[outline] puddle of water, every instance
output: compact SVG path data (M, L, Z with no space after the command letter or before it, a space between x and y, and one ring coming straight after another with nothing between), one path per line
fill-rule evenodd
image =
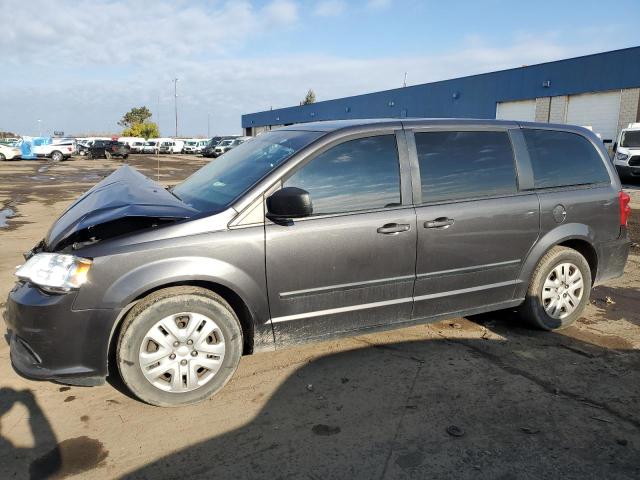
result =
M38 174L39 173L43 173L48 171L50 167L48 166L43 166L37 169Z
M13 209L9 208L5 208L5 209L0 210L0 228L3 228L8 226L8 219L14 216L15 215L15 211Z
M33 176L28 177L33 180L40 181L44 181L55 180L56 178L57 177L42 175L37 175Z

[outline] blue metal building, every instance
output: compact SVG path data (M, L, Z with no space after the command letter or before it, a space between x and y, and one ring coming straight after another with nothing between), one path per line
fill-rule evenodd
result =
M288 124L324 120L393 117L449 117L472 118L503 118L589 125L607 141L611 140L620 128L639 120L640 72L640 46L619 50L482 74L319 102L309 105L289 107L242 115L242 126L247 135L254 135L262 131Z

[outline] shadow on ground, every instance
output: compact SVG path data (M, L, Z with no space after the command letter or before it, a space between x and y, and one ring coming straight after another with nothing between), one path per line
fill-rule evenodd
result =
M581 342L564 335L531 331L513 326L509 314L490 314L472 318L487 329L492 339L464 339L464 326L458 323L442 324L455 331L455 338L373 345L320 358L301 368L282 385L259 414L240 429L185 448L129 474L133 478L323 478L638 478L640 474L640 413L637 409L640 391L640 358L637 351L616 351Z
M344 479L371 478L640 478L640 351L621 348L609 348L574 339L571 328L561 334L532 331L517 325L509 313L492 313L463 320L459 319L407 331L357 338L361 348L330 354L305 364L283 382L259 413L241 427L193 445L179 444L178 450L125 475L130 478L271 478ZM31 449L16 448L7 438L0 439L0 459L6 471L29 472L33 478L58 477L84 472L96 478L107 473L94 467L121 461L110 457L100 442L82 436L58 442L31 393L4 389L0 391L0 416L20 401L27 407L35 444ZM219 397L197 407L166 410L166 444L170 446L171 430L180 428L181 418L204 414L202 421L216 428ZM231 395L249 404L253 396L250 388ZM397 342L393 338L412 338L417 340ZM269 365L269 354L264 355L264 365Z

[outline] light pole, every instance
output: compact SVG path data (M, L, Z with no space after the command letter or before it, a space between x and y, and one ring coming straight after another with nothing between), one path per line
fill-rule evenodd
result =
M42 131L41 126L42 120L40 119L37 120L38 124L38 133L39 131L38 136L41 137L42 135Z
M208 113L207 116L207 137L210 138L210 113Z
M174 99L175 119L175 136L177 139L178 135L178 119L177 98L177 86L178 78L174 78L173 83L174 81Z

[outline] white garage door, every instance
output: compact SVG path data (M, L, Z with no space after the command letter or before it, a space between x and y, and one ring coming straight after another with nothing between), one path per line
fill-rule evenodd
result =
M620 90L614 91L570 96L568 101L566 123L583 126L591 126L594 132L600 134L603 140L611 140L615 138L617 131L620 103Z
M496 108L496 119L509 120L535 121L535 117L536 101L535 100L529 100L505 102L498 102Z

